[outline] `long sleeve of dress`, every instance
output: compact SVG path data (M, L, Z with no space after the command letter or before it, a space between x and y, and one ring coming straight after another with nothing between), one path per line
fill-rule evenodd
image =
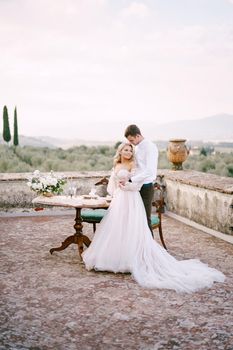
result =
M113 169L107 186L107 191L112 197L117 187L117 183L116 178L114 171Z

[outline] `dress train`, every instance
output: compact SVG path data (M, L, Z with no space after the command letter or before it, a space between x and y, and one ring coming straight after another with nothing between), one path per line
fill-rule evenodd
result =
M193 292L206 287L211 287L214 282L223 282L225 277L221 272L203 263L197 259L192 259L179 261L172 256L152 238L151 233L148 227L145 210L141 197L138 191L127 191L117 188L114 192L114 196L111 204L106 214L98 226L91 244L82 254L83 260L88 270L94 269L98 271L110 271L116 273L120 272L123 273L130 272L135 280L142 286L148 288L172 289L178 292Z

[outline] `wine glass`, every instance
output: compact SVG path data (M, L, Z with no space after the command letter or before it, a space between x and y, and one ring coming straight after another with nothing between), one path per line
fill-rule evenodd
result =
M90 190L89 194L91 197L96 197L96 188L91 188L91 192Z
M76 184L72 181L70 181L68 185L67 192L68 196L72 197L71 198L76 195L77 188Z

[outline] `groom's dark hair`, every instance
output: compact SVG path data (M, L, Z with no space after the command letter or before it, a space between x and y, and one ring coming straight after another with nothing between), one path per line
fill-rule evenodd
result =
M124 136L127 138L128 136L132 136L141 135L141 131L140 130L136 125L132 124L133 125L130 125L126 128Z

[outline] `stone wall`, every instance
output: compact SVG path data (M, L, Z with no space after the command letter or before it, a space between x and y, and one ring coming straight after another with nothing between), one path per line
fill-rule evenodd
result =
M233 235L233 179L194 171L175 171L163 170L163 179L166 186L166 208L168 210L214 230L228 234Z
M27 185L27 178L29 175L29 173L20 173L14 174L4 173L6 174L0 173L0 210L6 210L10 208L32 208L32 200L38 195L31 190ZM105 176L109 176L109 172L100 171L98 172L65 172L61 173L67 178L67 183L64 187L64 193L66 193L70 183L77 185L77 194L85 194L89 193L91 189L98 180ZM104 189L101 185L97 187L97 194L102 195L104 190Z
M165 197L166 205L166 209L188 219L220 232L233 235L233 179L224 177L192 171L184 171L158 170L158 181L163 183L166 187ZM28 173L24 174L1 174L0 175L0 210L7 210L10 208L32 208L32 199L36 197L36 193L32 192L26 184ZM68 179L68 187L70 180L78 185L78 194L87 194L97 181L98 181L104 176L110 176L110 171L103 172L71 172L63 173ZM106 189L104 186L97 186L98 195L102 195Z

